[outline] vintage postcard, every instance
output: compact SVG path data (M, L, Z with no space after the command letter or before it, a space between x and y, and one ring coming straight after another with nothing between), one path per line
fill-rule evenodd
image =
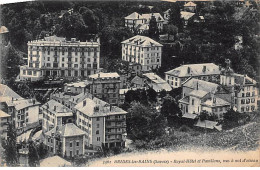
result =
M217 0L138 0L61 1L50 1L0 2L0 121L0 167L147 167L260 167L259 136L260 138L260 100L259 96L260 68L260 0L235 0L231 1Z

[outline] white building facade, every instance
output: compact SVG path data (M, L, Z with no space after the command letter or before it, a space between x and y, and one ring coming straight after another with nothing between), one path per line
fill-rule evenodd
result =
M162 45L148 37L138 35L133 37L122 42L122 60L130 62L137 63L141 64L142 68L142 71L148 71L161 67L162 49Z
M95 74L99 70L100 54L100 43L98 37L96 41L88 42L82 42L78 41L74 38L71 39L71 41L68 41L64 38L54 36L50 36L40 40L36 40L28 42L28 61L27 65L20 67L20 80L25 80L36 81L44 78L49 76L56 77L68 78L77 77L87 77L88 75Z

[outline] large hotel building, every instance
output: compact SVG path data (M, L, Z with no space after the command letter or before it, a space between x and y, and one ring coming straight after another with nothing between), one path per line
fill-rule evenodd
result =
M98 37L96 41L86 42L82 42L78 41L74 38L71 39L71 41L68 41L64 38L54 36L50 36L40 40L36 40L28 42L28 61L27 65L20 67L20 80L25 80L36 81L50 76L53 77L60 77L69 79L75 77L86 77L89 75L97 73L99 69L100 55L100 43Z
M142 70L143 71L150 71L157 68L161 67L162 48L161 44L148 37L137 35L133 37L122 42L122 60L134 63L138 63L141 64Z

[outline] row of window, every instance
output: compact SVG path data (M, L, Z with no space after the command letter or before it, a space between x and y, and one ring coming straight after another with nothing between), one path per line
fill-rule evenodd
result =
M241 112L248 111L250 111L250 107L252 112L253 111L255 110L255 106L250 106L252 107L249 106L245 106L247 107L241 107Z
M146 51L159 50L159 47L143 47L133 46L129 45L129 46L126 44L124 44L123 47L125 47L126 50L131 50L129 51L141 49L141 51Z
M241 104L249 104L251 100L251 103L255 103L255 98L250 99L252 100L248 99L243 99L241 100ZM237 104L237 100L235 98L235 104Z
M32 51L67 51L65 52L69 51L84 52L90 52L99 51L99 48L72 48L68 47L70 48L62 47L43 47L41 48L37 46L38 47L29 46L29 50Z

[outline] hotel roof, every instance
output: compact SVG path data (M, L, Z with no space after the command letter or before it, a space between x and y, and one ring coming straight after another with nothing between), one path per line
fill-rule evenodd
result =
M70 123L68 123L62 126L57 126L57 127L50 130L51 131L46 132L46 135L51 136L53 132L54 133L60 133L61 136L66 137L78 136L85 135L86 133L75 125L76 124Z
M126 44L139 46L146 47L162 46L163 46L163 45L159 43L148 37L139 35L137 35L133 37L126 40L120 43Z
M206 92L216 92L219 85L217 84L205 81L193 78L189 80L184 83L183 84L184 87L188 87L195 90L195 89L198 90L202 90Z
M194 17L195 13L183 11L179 12L181 13L181 18L185 19L183 20L189 20L193 15Z
M190 77L191 75L194 76L209 75L213 75L220 74L220 71L219 66L218 66L213 63L204 63L202 64L195 64L183 65L172 70L165 72L165 74L174 75L172 76L181 77Z
M99 117L111 115L124 114L128 113L126 112L120 108L115 106L109 105L108 103L101 100L97 98L95 98L91 99L87 98L82 101L83 102L78 103L75 107L75 109L83 113L84 114L88 115L90 117Z

